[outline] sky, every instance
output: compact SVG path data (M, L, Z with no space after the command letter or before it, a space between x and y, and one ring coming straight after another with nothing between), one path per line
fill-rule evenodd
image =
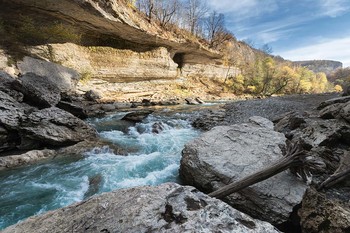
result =
M235 35L238 40L248 40L253 42L256 48L260 48L265 44L269 44L273 51L273 55L279 55L288 60L334 60L342 62L344 67L350 66L350 0L208 0L208 3L212 9L225 14L226 27Z

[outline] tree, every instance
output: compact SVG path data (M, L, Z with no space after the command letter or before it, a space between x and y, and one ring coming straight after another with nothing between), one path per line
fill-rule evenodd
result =
M206 33L210 48L211 47L216 47L221 43L234 37L233 36L230 32L229 33L226 29L224 25L225 24L224 15L215 11L214 11L205 19L205 23Z
M155 16L158 20L159 21L161 26L166 27L175 15L179 9L180 5L180 2L177 0L156 0L156 5L154 8L154 12L153 12Z
M199 27L200 22L202 18L204 18L208 11L208 9L207 2L202 0L187 0L185 9L186 11L186 17L189 25L189 29L192 34L198 35Z
M260 50L267 54L272 54L273 51L271 46L268 44L264 44L261 48Z

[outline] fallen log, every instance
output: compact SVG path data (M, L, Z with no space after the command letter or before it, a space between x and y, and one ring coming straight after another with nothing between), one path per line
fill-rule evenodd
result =
M250 175L240 180L227 185L209 194L209 196L214 197L221 199L233 193L241 190L249 186L262 181L271 177L281 172L290 168L297 168L291 171L295 173L301 177L305 181L309 181L310 171L309 173L310 168L324 166L324 164L312 157L308 155L308 152L303 149L301 141L294 144L288 143L286 152L284 157L273 164L267 168Z

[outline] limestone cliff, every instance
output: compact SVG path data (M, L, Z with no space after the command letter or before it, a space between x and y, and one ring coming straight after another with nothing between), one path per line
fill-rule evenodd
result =
M94 89L101 92L104 100L115 100L130 101L148 98L165 99L192 96L200 96L206 99L219 98L224 88L223 84L228 76L234 76L240 72L236 67L225 66L224 57L220 52L208 48L195 37L184 34L167 31L155 23L149 23L142 14L121 0L63 0L59 1L49 0L0 0L0 32L4 32L7 36L0 40L0 64L0 68L16 75L14 64L25 56L30 56L58 63L76 70L81 74L83 80L80 84L79 90L84 91ZM246 61L254 59L254 51L248 46L238 42L233 44L234 50L240 55L236 58Z

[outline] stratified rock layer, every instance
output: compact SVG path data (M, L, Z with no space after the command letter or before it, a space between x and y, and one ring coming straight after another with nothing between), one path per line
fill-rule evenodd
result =
M219 126L201 135L201 137L187 144L183 152L183 156L181 161L180 174L183 180L187 184L192 185L208 192L216 190L226 184L243 178L267 167L282 157L281 147L285 147L285 135L271 130L271 124L253 117L252 121L257 123L240 124L229 126ZM300 203L307 186L287 171L286 171L234 194L230 195L225 201L234 207L254 217L268 221L272 223L279 224L287 220L292 212L294 206ZM270 126L267 128L262 127L257 124Z
M40 216L32 217L20 223L5 229L2 233L17 232L35 232L39 233L44 232L49 232L53 233L58 232L121 232L136 233L145 232L207 232L266 233L278 232L273 226L268 223L256 220L236 210L219 200L211 198L191 187L185 187L171 183L167 183L156 187L142 187L120 190L93 197L87 200L58 210L52 211Z

